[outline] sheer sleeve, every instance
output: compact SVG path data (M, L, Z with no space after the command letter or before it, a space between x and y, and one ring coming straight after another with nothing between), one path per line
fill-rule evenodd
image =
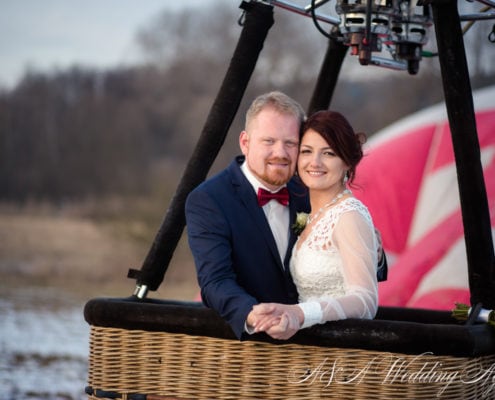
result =
M330 239L339 252L342 262L343 288L342 294L336 296L322 295L318 298L306 303L300 303L307 320L302 326L306 327L317 323L352 318L372 319L376 315L378 304L378 289L376 273L377 257L377 238L371 220L369 220L356 209L342 214L336 223ZM320 305L320 309L314 307L318 304Z

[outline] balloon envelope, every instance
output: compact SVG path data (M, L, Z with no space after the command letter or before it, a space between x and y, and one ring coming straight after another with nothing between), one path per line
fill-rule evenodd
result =
M357 170L353 193L367 205L380 232L389 262L389 273L388 280L379 284L379 305L436 309L452 309L457 301L469 304L469 288L466 252L454 155L445 104L442 103L412 115L375 134L367 144L364 157ZM493 235L495 227L495 85L473 93L476 121Z

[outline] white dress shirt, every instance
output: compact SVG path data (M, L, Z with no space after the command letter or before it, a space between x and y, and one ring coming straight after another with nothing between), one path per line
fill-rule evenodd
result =
M284 259L287 251L289 231L289 208L281 204L275 200L271 200L262 207L271 229L273 235L276 242L279 254L283 264ZM281 186L275 190L270 190L259 181L249 169L246 162L241 165L241 169L244 174L253 187L256 194L257 194L260 187L271 192L276 192L286 185Z

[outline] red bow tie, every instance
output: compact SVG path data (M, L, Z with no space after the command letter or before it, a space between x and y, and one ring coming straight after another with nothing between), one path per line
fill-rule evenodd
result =
M284 187L275 193L270 192L262 188L258 188L258 202L259 206L263 206L273 199L277 200L281 205L287 206L289 203L289 194L287 189L288 188Z

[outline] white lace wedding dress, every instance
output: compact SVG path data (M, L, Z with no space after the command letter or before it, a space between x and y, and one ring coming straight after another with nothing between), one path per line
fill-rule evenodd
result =
M378 303L376 268L377 264L377 240L371 216L365 206L356 198L348 197L323 212L316 221L311 222L299 238L294 248L290 266L292 276L298 290L300 303L312 304L319 303L321 310L320 316L310 324L350 318L372 319L376 314ZM307 232L308 228L313 228Z

